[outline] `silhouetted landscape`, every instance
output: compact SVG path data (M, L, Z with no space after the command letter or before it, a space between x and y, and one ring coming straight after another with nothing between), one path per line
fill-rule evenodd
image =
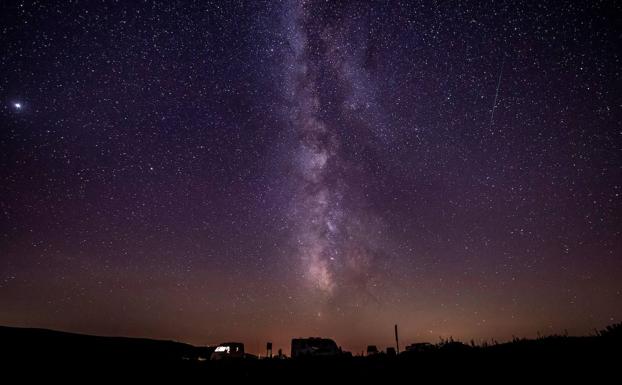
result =
M199 347L171 341L135 338L93 336L42 329L0 327L0 339L3 365L7 368L39 368L27 375L48 375L65 377L102 375L109 376L129 374L143 376L171 375L181 379L208 381L222 378L237 379L307 379L340 378L352 380L362 380L396 378L453 378L463 376L470 378L481 376L490 380L494 375L515 376L549 375L559 378L576 376L605 376L614 373L619 365L620 350L622 346L622 324L614 324L589 336L552 335L535 339L517 339L503 343L493 342L479 345L447 339L436 344L422 343L409 345L406 350L396 354L393 346L376 353L355 355L340 351L327 356L302 355L293 359L286 355L259 358L250 354L244 357L213 359L215 346Z

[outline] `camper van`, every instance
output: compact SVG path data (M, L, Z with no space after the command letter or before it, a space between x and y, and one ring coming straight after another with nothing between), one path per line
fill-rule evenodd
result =
M226 343L222 343L217 346L214 351L211 355L210 359L214 360L240 358L245 358L244 348L244 344L235 342L228 342Z
M298 338L292 339L291 352L291 358L304 357L310 357L327 356L329 357L338 356L341 352L336 343L331 339L315 337L309 338Z

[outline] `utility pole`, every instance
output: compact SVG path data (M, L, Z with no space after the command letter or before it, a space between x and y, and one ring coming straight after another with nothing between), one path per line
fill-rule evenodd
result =
M396 353L399 354L399 345L398 330L398 326L399 325L395 324L395 331L396 349Z

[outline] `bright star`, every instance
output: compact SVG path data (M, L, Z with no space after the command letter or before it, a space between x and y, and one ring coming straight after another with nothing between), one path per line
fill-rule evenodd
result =
M17 102L13 104L16 109L20 109L22 108L22 104L18 102Z

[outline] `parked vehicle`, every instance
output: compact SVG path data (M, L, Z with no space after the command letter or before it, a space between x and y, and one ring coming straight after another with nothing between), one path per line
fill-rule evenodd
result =
M232 342L228 342L219 344L211 355L210 359L213 360L243 358L245 357L244 347L244 343Z
M293 358L309 356L317 357L318 356L336 356L341 354L341 350L333 340L331 339L315 337L309 338L298 338L292 339L291 352L291 357Z

